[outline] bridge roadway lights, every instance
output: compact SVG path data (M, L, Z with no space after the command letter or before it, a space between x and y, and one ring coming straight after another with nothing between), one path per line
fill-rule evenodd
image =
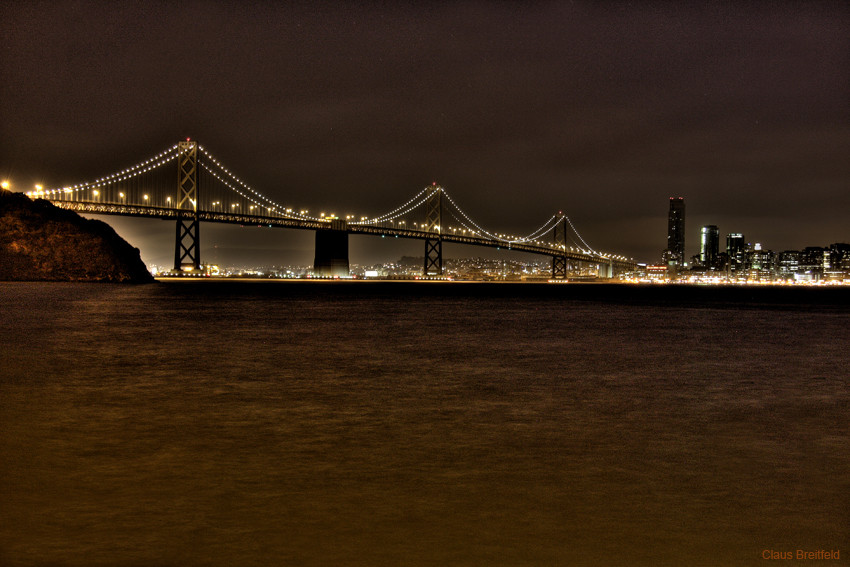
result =
M330 228L316 230L314 269L313 274L320 276L338 276L345 277L349 276L349 262L348 233L346 220L334 219L331 223Z

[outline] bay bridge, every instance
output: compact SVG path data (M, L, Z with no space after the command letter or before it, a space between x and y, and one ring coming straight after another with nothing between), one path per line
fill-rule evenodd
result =
M86 214L101 214L156 218L175 221L174 271L182 273L199 273L202 269L200 250L200 223L208 222L315 230L314 274L326 276L347 276L349 272L348 236L352 234L418 239L424 241L423 276L440 276L443 272L443 243L455 243L517 251L552 257L552 279L563 280L578 267L594 267L601 278L635 269L635 262L623 256L595 251L584 240L566 215L559 211L527 236L506 235L484 229L459 207L442 186L432 183L398 206L382 215L355 217L321 213L317 216L304 209L297 210L275 202L237 177L195 140L187 139L135 165L92 181L66 187L31 191L29 196L48 200L59 207Z

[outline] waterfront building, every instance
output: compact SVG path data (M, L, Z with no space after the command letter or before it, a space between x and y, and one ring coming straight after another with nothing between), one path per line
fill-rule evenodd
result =
M645 265L645 278L650 281L659 282L664 282L668 277L668 273L667 266L662 264L663 265Z
M781 251L777 256L776 273L778 278L782 280L794 280L796 275L799 271L801 251L791 250Z
M798 273L807 276L805 279L815 281L820 281L823 277L823 273L824 253L826 249L822 247L813 246L811 247L805 247L801 252Z
M677 269L683 267L685 262L685 203L682 197L675 198L671 197L669 202L668 221L667 247L664 253L664 261L668 268Z
M743 234L739 233L728 233L726 240L726 253L728 262L727 265L730 273L736 273L740 271L744 268L746 257L746 242Z
M842 243L833 243L824 252L824 279L831 281L843 281L850 278L850 244Z
M776 256L772 251L763 249L761 243L755 243L747 252L747 258L746 263L748 271L748 279L751 281L766 281L774 279Z
M700 252L699 259L702 266L706 269L714 269L718 267L719 251L719 228L715 225L706 225L701 228L700 235Z

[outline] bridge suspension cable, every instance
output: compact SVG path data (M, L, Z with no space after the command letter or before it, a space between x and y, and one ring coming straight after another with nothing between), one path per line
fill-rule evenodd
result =
M537 240L541 236L550 230L556 223L557 219L557 215L552 215L544 224L535 231L527 236L520 239L515 242L527 242Z
M525 236L508 236L485 229L463 210L444 188L429 187L424 188L402 205L391 211L353 224L377 224L396 221L422 208L428 203L433 190L439 189L446 198L448 206L444 213L469 232L508 245L516 244L535 243L545 246L551 246L550 242L541 242L541 238L555 227L561 218L565 219L575 237L570 238L578 248L591 254L603 256L591 248L578 232L570 219L565 215L553 215L537 229ZM441 227L442 231L448 227ZM411 226L416 224L411 221Z
M503 235L495 234L482 228L469 217L456 203L447 193L446 195L447 199L464 218L476 228L479 232L488 236L492 239L504 242L508 244L520 243L524 243L536 240L540 236L545 232L551 229L555 225L556 216L554 215L539 228L528 235L521 237L514 237L508 238ZM469 230L473 230L456 216L452 214L455 219Z
M535 230L524 236L507 235L487 230L469 216L444 189L435 184L424 188L400 206L384 214L350 221L350 225L376 225L392 223L394 229L402 228L417 232L408 236L440 239L439 234L464 233L491 242L476 242L487 245L529 244L554 251L577 252L601 258L612 258L594 250L579 233L569 217L560 213L552 216ZM186 143L181 142L135 165L97 179L67 187L33 191L28 195L83 205L83 210L120 214L172 217L182 209L176 196L174 170L166 166L186 157ZM273 218L296 222L305 221L305 225L315 229L315 222L325 223L337 217L311 216L306 209L299 211L280 204L249 185L229 170L204 147L197 144L198 158L195 164L202 190L190 199L195 216L200 212L210 215L205 219L223 222L241 222L255 217L260 223ZM552 230L561 231L557 245L545 236ZM448 227L449 219L458 226Z
M568 216L564 215L564 217L570 226L573 231L581 242L587 248L589 252L600 257L604 257L605 256L596 251L591 247L587 244L575 228Z
M405 204L390 212L373 218L366 221L362 224L376 224L380 222L388 221L396 219L410 212L423 205L427 201L428 197L427 193L429 189L426 187L418 193ZM411 204L424 194L426 196L418 202L412 205Z
M536 230L525 236L508 238L503 235L495 234L484 229L474 221L457 204L445 190L444 194L449 202L454 208L468 222L480 233L485 235L494 240L505 242L507 244L523 243L535 241L557 223L557 215L553 215L542 225ZM475 230L450 211L449 211L455 219L469 230Z
M78 194L87 190L97 190L128 181L155 170L175 160L178 155L178 146L175 145L144 161L115 173L97 179L93 181L81 183L66 187L32 191L26 193L31 196L54 198L54 196L73 198L72 194Z
M264 206L272 212L293 218L307 219L317 221L320 219L286 207L270 199L244 182L226 168L202 146L200 144L198 147L203 156L207 158L211 164L215 166L220 173L215 171L203 161L199 161L200 165L214 177L233 191L244 198L260 206ZM256 198L246 194L236 187L229 181L223 178L221 174L229 177L232 182L239 185L246 191L256 196Z

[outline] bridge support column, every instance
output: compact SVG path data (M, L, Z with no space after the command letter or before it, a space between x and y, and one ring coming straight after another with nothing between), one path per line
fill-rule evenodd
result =
M319 276L333 276L346 277L350 274L347 224L344 220L334 219L330 228L316 230L314 267L313 274Z
M426 214L425 231L430 234L425 240L424 275L442 275L443 271L442 254L442 228L441 215L442 209L441 204L442 188L438 186L434 186L431 191L426 207Z
M186 140L178 143L178 190L177 209L187 209L192 211L190 215L182 215L178 218L176 227L175 258L174 271L189 270L200 270L200 255L199 220L197 212L198 194L198 170L197 141Z
M176 234L175 257L174 271L189 270L200 270L199 234L199 222L196 215L194 218L182 219L178 219L176 225Z
M559 213L560 217L553 229L553 243L557 249L563 250L562 254L553 256L552 261L552 279L566 279L568 270L568 262L566 254L567 240L567 218L561 213Z
M425 238L425 245L424 275L442 275L442 241L440 237L435 238Z

